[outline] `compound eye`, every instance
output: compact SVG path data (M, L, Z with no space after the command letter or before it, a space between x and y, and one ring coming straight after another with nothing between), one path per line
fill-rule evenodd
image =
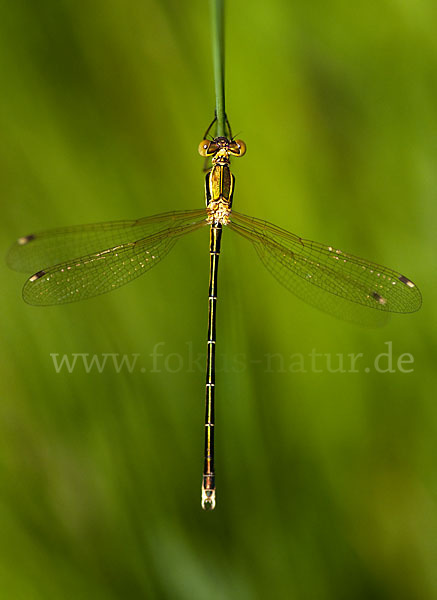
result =
M246 152L246 145L242 140L236 139L238 140L233 140L230 144L229 149L232 154L236 156L243 156Z
M217 150L216 144L209 140L202 140L198 148L199 154L204 157L212 156Z

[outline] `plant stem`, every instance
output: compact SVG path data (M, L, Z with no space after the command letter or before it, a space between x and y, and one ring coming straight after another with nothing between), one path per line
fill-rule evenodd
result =
M225 99L224 74L224 0L212 0L212 28L213 50L214 70L216 105L217 131L217 137L225 136L226 126Z

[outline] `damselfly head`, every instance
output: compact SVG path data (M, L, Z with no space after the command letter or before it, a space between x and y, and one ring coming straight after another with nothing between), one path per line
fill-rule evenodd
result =
M235 156L243 156L246 151L246 144L241 140L230 140L225 137L218 137L211 140L206 139L201 142L198 149L201 156L206 157L214 156L218 152L223 150L228 154Z

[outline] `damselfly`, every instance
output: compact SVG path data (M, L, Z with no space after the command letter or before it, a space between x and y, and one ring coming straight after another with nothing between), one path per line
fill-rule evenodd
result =
M161 261L183 235L204 227L210 227L210 264L206 386L205 443L201 504L204 509L215 509L214 432L216 316L218 263L223 228L229 229L251 242L264 265L281 284L298 296L325 311L347 319L365 321L362 314L383 315L389 312L408 313L418 310L421 305L421 292L410 279L391 269L346 253L332 246L304 239L268 222L233 211L232 206L235 179L230 170L230 158L244 156L246 149L244 142L233 137L228 123L225 137L212 138L209 134L213 121L199 146L200 155L212 160L212 167L207 171L205 181L206 208L172 212L130 221L121 221L60 228L19 238L9 251L8 262L13 269L34 273L26 282L23 289L23 300L33 305L56 305L85 299L114 290L143 274Z

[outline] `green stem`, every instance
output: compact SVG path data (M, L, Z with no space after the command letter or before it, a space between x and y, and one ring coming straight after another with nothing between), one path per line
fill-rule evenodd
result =
M226 126L225 101L224 74L224 0L212 0L212 25L213 49L214 71L215 84L216 106L217 130L217 137L225 136Z

